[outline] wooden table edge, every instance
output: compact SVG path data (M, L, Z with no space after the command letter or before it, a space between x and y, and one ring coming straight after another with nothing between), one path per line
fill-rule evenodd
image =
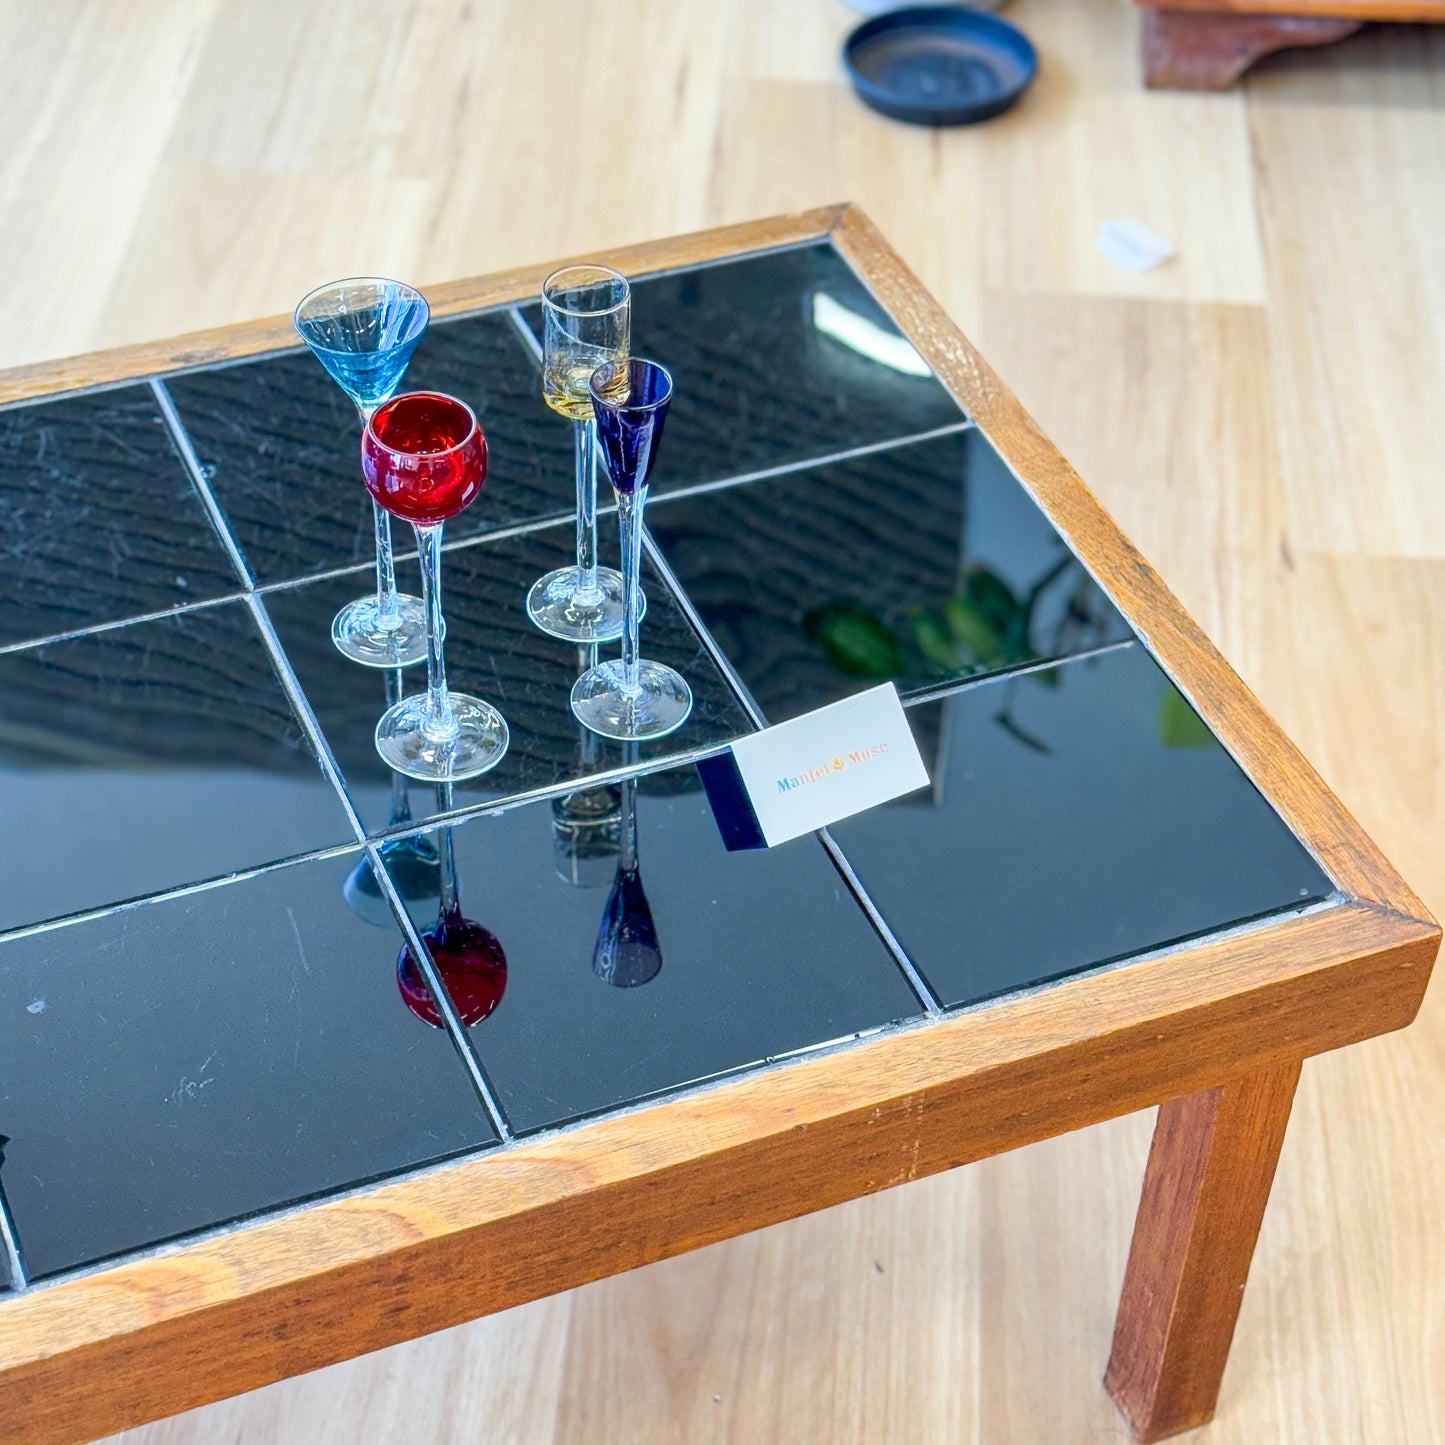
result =
M0 1308L0 1374L12 1438L55 1443L91 1438L929 1174L1404 1026L1418 1010L1438 944L1438 929L1374 907L1344 900L1322 909L1118 967L531 1140L9 1299Z
M630 277L702 263L749 252L792 245L827 236L844 208L841 204L529 265L477 277L421 287L435 316L444 317L534 300L546 275L564 265L602 262ZM172 338L123 346L73 357L41 361L0 371L0 405L34 400L59 392L110 385L243 358L265 352L301 346L288 314L196 331Z
M838 206L595 255L632 275L830 235L1249 774L1342 888L1333 904L1103 970L531 1140L12 1297L0 1303L0 1373L12 1437L58 1443L107 1433L1006 1149L1274 1068L1408 1024L1419 1007L1440 939L1434 920L1196 626L1008 391L856 207ZM291 344L288 318L0 374L0 399L12 400L133 378ZM439 315L530 297L549 265L429 290Z

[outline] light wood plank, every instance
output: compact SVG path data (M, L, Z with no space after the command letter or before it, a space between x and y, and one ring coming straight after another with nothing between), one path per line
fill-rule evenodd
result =
M831 47L853 16L834 0L604 6L615 107L667 118L681 84L683 117L647 138L654 164L605 180L617 132L596 118L566 126L543 81L578 70L584 51L546 67L575 0L398 3L418 51L364 107L313 107L297 27L344 25L343 7L314 0L278 8L11 2L0 8L8 149L1 241L11 302L0 353L6 365L287 310L304 282L393 260L427 282L849 196L859 200L1016 389L1283 724L1436 910L1445 905L1445 799L1439 411L1445 202L1439 165L1445 58L1436 30L1371 31L1330 50L1272 59L1244 83L1250 165L1209 161L1211 206L1187 224L1145 210L1128 159L1143 152L1153 174L1235 129L1233 97L1157 106L1138 92L1136 16L1111 0L1014 0L1008 13L1046 46L1040 88L1008 123L934 139L853 110ZM692 1307L726 1315L688 1355L663 1353L656 1369L736 1381L731 1410L761 1426L748 1441L866 1441L855 1422L810 1412L789 1430L790 1378L821 1379L812 1338L773 1326L804 1279L837 1332L830 1393L879 1392L880 1372L909 1368L908 1391L887 1394L885 1429L897 1440L932 1440L942 1398L982 1413L990 1443L1121 1437L1096 1377L1102 1369L1150 1122L1139 1115L842 1208L880 1221L853 1227L855 1238L908 1215L920 1253L949 1249L959 1218L980 1220L977 1263L959 1265L970 1344L904 1361L878 1340L910 1331L919 1303L852 1293L834 1272L844 1236L800 1220L762 1236L789 1288L755 1272L745 1289ZM1338 1440L1440 1445L1445 1354L1439 1200L1445 1196L1445 1138L1420 1120L1420 1104L1445 1094L1445 1003L1436 989L1412 1030L1312 1063L1302 1084L1215 1423L1197 1438L1218 1445ZM129 1435L127 1445L311 1444L323 1403L364 1392L383 1423L349 1437L410 1442L412 1414L449 1401L448 1428L478 1444L555 1439L555 1397L540 1389L533 1413L494 1416L458 1375L479 1369L459 1340L522 1372L540 1303ZM1179 273L1154 272L1159 310L1110 312L1111 298L1141 295L1090 252L1093 224L1127 202L1180 245ZM338 159L370 197L397 185L432 204L422 224L366 221L325 172ZM569 1334L564 1372L595 1380L609 1357L593 1331ZM364 68L396 32L370 9L345 40ZM599 1316L632 1320L632 1278L587 1287ZM741 1368L751 1318L777 1351L771 1369ZM1257 212L1263 285L1251 292L1242 225ZM639 1407L626 1417L642 1445L678 1437ZM219 203L258 247L234 249L206 213ZM1038 207L1041 163L1069 186L1059 209ZM305 264L266 214L278 197L287 226L300 225ZM1247 303L1224 313L1168 309L1179 299ZM321 202L305 222L297 177L314 179ZM923 1315L942 1331L953 1317L940 1289ZM1179 216L1195 202L1184 180L1166 176ZM725 1262L756 1248L747 1240L713 1247ZM204 46L210 56L204 88L188 80ZM649 1271L695 1280L685 1259ZM254 86L284 73L291 98ZM1051 37L1077 28L1083 56Z

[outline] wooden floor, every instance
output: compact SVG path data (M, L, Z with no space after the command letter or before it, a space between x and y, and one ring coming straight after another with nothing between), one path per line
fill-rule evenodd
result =
M428 281L850 197L863 205L937 293L1437 913L1445 901L1445 31L1398 29L1264 64L1235 95L1145 94L1137 81L1136 16L1121 0L1016 0L1010 11L1043 52L1042 78L1019 112L979 130L940 135L898 127L861 110L840 82L836 47L851 15L837 0L242 0L7 0L0 4L0 268L6 300L0 363L9 364L286 310L307 287L337 275L376 270ZM120 1437L129 1445L616 1442L981 1442L1119 1441L1125 1432L1099 1386L1151 1122L1142 1115L733 1242ZM1308 1064L1215 1422L1195 1438L1219 1445L1445 1442L1445 984L1410 1032ZM1175 242L1179 260L1140 278L1115 269L1093 249L1099 220L1137 216Z

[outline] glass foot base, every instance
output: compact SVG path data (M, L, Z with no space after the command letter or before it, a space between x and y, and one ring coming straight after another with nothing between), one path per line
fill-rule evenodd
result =
M503 759L509 744L509 728L499 712L486 702L466 694L449 693L451 709L457 725L455 735L444 741L435 740L424 731L426 700L425 694L410 695L386 710L376 727L375 745L383 761L394 771L421 781L438 782L456 781L484 774Z
M338 651L351 660L366 666L389 669L409 666L426 660L426 618L423 600L404 594L397 594L399 617L398 625L389 629L382 627L377 600L374 596L359 599L347 605L335 617L332 624L332 640Z
M632 740L659 737L673 732L685 722L692 709L692 695L686 680L676 671L661 664L644 660L639 665L640 691L630 694L623 689L623 663L615 659L598 665L581 674L571 692L571 708L576 718L592 731L613 739Z
M599 599L596 604L582 604L577 601L580 574L578 568L570 566L546 574L529 591L526 608L529 618L543 632L560 639L582 643L616 640L622 635L624 614L622 575L614 569L602 567L597 568ZM641 606L644 613L646 602L643 595Z

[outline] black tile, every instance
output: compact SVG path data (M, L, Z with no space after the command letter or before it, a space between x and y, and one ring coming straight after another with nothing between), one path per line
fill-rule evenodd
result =
M1326 897L1333 891L1325 876L1140 645L1070 662L1033 674L975 686L908 710L932 779L932 789L837 824L832 833L905 951L949 1006L966 1003Z
M663 363L673 372L677 388L652 485L657 491L740 474L930 430L962 421L962 412L933 375L911 376L819 330L814 298L821 295L867 336L901 339L900 331L829 243L821 243L639 280L633 285L632 350ZM537 335L541 334L540 305L524 312Z
M0 757L8 810L0 846L0 929L66 915L245 869L353 839L339 799L311 756L244 601L234 601L0 656Z
M524 614L525 593L540 575L571 560L574 532L566 525L444 552L443 593L447 623L446 656L449 687L481 696L498 707L508 722L512 740L507 756L493 772L454 787L456 806L512 795L621 764L619 748L581 729L570 712L569 698L584 652L539 632ZM328 628L335 611L368 585L370 574L350 574L268 594L264 602L369 831L379 831L403 817L391 789L391 775L374 752L374 728L387 703L389 674L350 663L333 649ZM681 730L643 746L641 758L649 762L749 732L747 718L666 589L644 566L643 582L650 603L642 625L642 654L676 667L688 679L694 694L694 712ZM412 784L407 808L419 818L436 812L434 788ZM606 516L599 522L603 557L617 555L615 517ZM419 665L400 674L405 692L425 690L425 668ZM603 655L617 655L615 643Z
M359 468L360 425L354 406L309 353L299 352L175 378L167 384L228 522L259 583L276 582L365 561L374 556L372 513ZM542 403L539 366L506 314L491 314L432 324L403 379L405 389L437 389L459 396L473 407L489 440L489 477L481 497L447 527L453 537L496 529L519 521L571 512L574 494L571 427ZM409 529L394 523L398 551L412 549Z
M508 981L496 1011L471 1028L471 1037L515 1129L524 1132L620 1105L922 1012L905 980L816 839L800 839L766 853L725 853L696 772L692 767L643 779L638 792L615 790L609 848L597 847L581 871L565 854L553 805L543 801L453 826L461 914L493 933L505 954ZM646 901L662 966L649 981L633 987L616 986L594 972L600 933L618 871L618 846L635 800L637 883L628 888L627 924L635 937L644 932L638 896ZM421 927L436 923L435 903L411 905Z
M5 566L0 571L0 646L167 609L239 590L240 582L173 445L155 400L148 387L133 386L0 411L0 531L6 538Z
M42 1276L491 1143L493 1133L448 1038L411 1015L398 992L396 968L401 938L393 919L373 928L349 910L344 897L357 854L293 865L241 881L0 943L0 1131L8 1135L3 1182L29 1271Z
M980 431L971 430L830 465L691 496L660 500L648 509L649 529L704 622L771 722L776 722L892 678L905 693L959 676L995 671L1043 658L1064 656L1130 636L1126 625Z

